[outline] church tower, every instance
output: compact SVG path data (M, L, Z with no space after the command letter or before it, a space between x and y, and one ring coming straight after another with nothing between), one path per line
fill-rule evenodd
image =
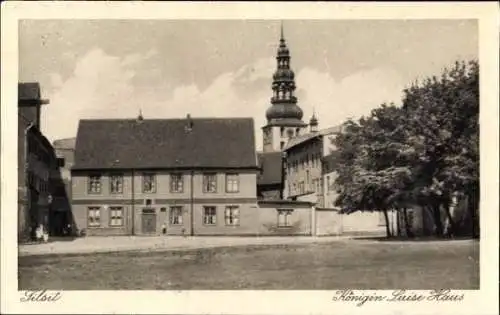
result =
M297 97L293 95L296 88L294 77L294 73L290 67L290 53L285 41L283 31L283 25L281 25L281 36L276 58L277 62L277 68L273 76L271 105L266 112L267 123L263 128L263 152L272 152L281 151L285 146L289 139L301 134L306 130L307 126L302 120L303 115L303 111L297 104Z

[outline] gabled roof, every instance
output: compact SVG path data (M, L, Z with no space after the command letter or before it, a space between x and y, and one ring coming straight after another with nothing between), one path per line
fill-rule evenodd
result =
M109 169L200 168L250 168L257 169L253 118L190 118L188 119L118 119L80 120L75 147L75 163L72 170Z
M282 152L267 152L265 153L259 151L258 156L259 167L261 168L261 172L257 179L257 185L270 185L281 184L282 180Z
M300 144L308 141L315 138L333 134L341 131L341 126L336 126L324 129L323 129L317 132L312 132L295 137L291 138L287 143L284 149L284 151L286 151Z

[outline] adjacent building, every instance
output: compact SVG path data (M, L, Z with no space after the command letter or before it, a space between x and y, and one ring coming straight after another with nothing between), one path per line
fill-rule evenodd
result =
M75 233L73 226L74 220L71 205L71 168L73 167L74 161L75 138L67 138L53 141L53 146L57 157L62 162L59 171L59 177L56 183L54 183L54 189L52 205L53 213L52 221L58 224L54 224L54 235L66 235Z
M293 138L289 141L284 149L286 161L285 197L289 199L303 201L308 201L313 203L320 207L325 207L325 203L323 193L325 180L328 175L323 171L323 158L335 151L335 145L332 143L336 133L340 132L340 127L333 127L320 130L317 129L317 118L311 117L311 128L310 132Z
M42 107L50 102L41 97L41 92L39 83L34 82L18 83L18 237L19 241L27 241L35 237L35 230L41 227L52 235L54 223L51 219L52 215L51 206L54 189L60 177L59 170L61 162L57 157L51 144L41 131L41 123Z

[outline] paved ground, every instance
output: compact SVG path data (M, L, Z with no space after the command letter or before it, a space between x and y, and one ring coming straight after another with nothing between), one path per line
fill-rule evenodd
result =
M345 236L321 237L215 237L179 237L171 236L165 237L161 236L155 237L134 237L121 236L117 237L93 237L79 238L72 240L64 240L56 241L40 244L19 245L19 256L45 255L48 254L69 254L107 252L124 251L147 250L188 250L204 248L224 247L231 246L297 244L324 243L349 239L351 237Z
M82 251L82 244L88 250L110 248L110 244L116 243L119 249L155 247L164 249L149 252L135 251L126 251L107 253L88 253L68 255L44 255L19 257L18 284L21 290L213 290L244 289L291 290L376 289L404 288L417 290L445 288L454 289L479 289L479 241L464 240L444 241L396 241L350 240L335 238L264 237L260 238L208 237L192 239L125 238L91 238L78 240L74 242L47 244L32 247L47 251L73 247L73 251ZM217 248L206 247L226 246Z

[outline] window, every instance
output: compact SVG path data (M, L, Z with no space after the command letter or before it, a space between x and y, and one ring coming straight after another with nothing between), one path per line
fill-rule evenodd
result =
M88 192L91 194L100 194L101 192L101 175L91 175L89 176L88 187Z
M123 193L123 175L116 174L110 176L110 193L113 194L119 194Z
M300 128L296 128L296 136L298 136L300 132Z
M182 206L172 206L171 208L170 206L169 219L170 225L182 225L183 223L183 210Z
M123 226L123 208L121 207L110 207L110 221L109 225L115 227L119 226Z
M225 210L225 224L228 225L239 225L239 207L237 206L227 206Z
M284 136L284 131L285 131L284 127L281 127L280 130L280 137L283 138Z
M183 183L184 185L183 175L181 174L171 174L170 177L170 190L171 192L182 193L183 191Z
M285 143L286 142L282 141L280 143L280 149L283 149L285 145Z
M239 175L237 174L226 174L226 192L233 193L239 192Z
M143 193L152 193L156 192L156 179L155 174L149 173L144 173L143 176Z
M292 210L278 210L278 227L289 227L291 226L290 217Z
M203 191L206 193L215 193L217 190L217 181L216 174L204 174L203 179Z
M203 224L206 225L215 225L216 223L216 210L215 206L206 206L204 207L203 216Z
M100 216L100 207L89 207L88 210L88 227L98 227L101 225Z

